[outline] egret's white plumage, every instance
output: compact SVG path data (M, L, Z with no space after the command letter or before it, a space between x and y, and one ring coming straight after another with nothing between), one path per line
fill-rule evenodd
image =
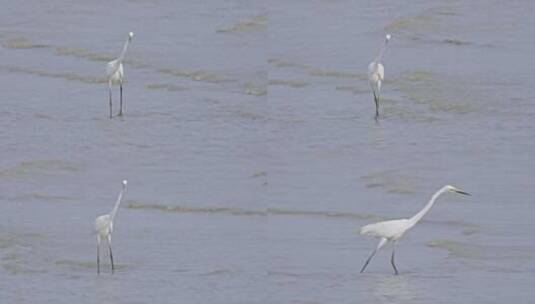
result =
M387 34L385 38L384 42L377 56L368 66L368 79L371 86L374 99L376 107L376 119L379 115L379 101L382 82L384 81L384 67L381 61L387 46L388 41L391 39L391 35Z
M107 63L106 67L106 71L109 87L109 98L110 114L110 118L112 118L112 85L120 85L120 109L118 115L121 116L123 115L122 99L122 86L123 82L124 72L122 61L123 61L129 44L134 36L133 32L130 32L121 52L120 56L118 58Z
M115 217L123 197L125 190L126 192L127 181L123 180L122 184L122 188L119 194L118 198L112 211L108 214L102 215L96 218L95 223L95 229L97 236L97 273L100 273L100 249L102 240L106 240L108 245L109 249L111 264L112 274L114 271L114 266L112 250L111 245L111 238L113 230L113 221Z
M394 269L395 274L399 274L394 262L395 248L395 244L406 232L417 224L430 209L440 195L446 192L454 192L466 195L470 195L469 194L450 185L446 185L436 192L422 210L421 210L412 217L408 219L403 219L384 221L363 226L360 231L361 234L380 238L380 241L376 248L366 261L361 270L362 274L370 261L376 253L378 251L389 241L393 243L393 248L391 260L391 263Z

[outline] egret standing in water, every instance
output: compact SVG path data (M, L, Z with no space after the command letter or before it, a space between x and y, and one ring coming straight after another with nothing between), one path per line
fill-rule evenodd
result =
M368 264L375 254L389 241L393 243L393 249L391 259L391 263L397 276L398 272L394 261L396 241L400 239L406 232L417 224L430 209L440 195L446 192L454 192L466 195L471 195L450 185L446 185L434 194L428 203L424 206L425 207L412 217L408 219L389 220L363 226L359 232L363 235L369 235L375 237L380 238L380 241L375 249L366 261L360 272L364 272Z
M113 230L113 221L115 216L117 212L127 185L127 181L123 180L122 184L122 188L119 194L118 198L112 211L108 214L102 215L96 218L95 223L95 228L97 235L97 273L100 274L100 252L101 242L104 238L106 240L108 245L111 264L111 273L114 274L114 264L111 243L111 238Z
M384 80L384 67L381 62L384 53L388 42L391 38L391 34L387 34L384 43L381 48L376 58L369 64L368 69L368 77L372 90L376 107L376 120L379 115L379 102L381 87L381 85Z
M123 116L123 103L122 99L123 83L124 71L122 62L126 53L129 44L134 36L133 32L130 32L121 52L120 56L118 58L107 63L106 68L107 77L109 88L109 110L110 120L112 117L112 84L119 84L120 88L120 108L118 116Z

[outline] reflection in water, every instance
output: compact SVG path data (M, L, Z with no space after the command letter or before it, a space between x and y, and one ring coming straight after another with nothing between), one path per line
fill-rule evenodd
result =
M416 299L416 293L409 281L408 275L386 275L381 277L375 285L373 289L373 293L376 299L382 303L398 303L401 301L405 302L409 302Z

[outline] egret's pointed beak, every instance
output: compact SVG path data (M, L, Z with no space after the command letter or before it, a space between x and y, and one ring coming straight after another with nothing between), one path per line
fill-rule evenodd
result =
M471 196L471 194L467 192L459 190L456 190L454 191L460 194Z

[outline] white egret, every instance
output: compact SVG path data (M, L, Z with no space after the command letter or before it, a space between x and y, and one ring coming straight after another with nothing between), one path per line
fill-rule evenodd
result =
M377 56L368 66L368 79L371 86L374 99L376 107L376 119L379 115L379 102L381 87L381 85L384 80L384 67L381 62L384 53L388 42L391 38L391 34L387 34L384 42Z
M120 56L118 58L107 63L106 70L109 88L109 97L110 117L111 120L112 116L112 84L119 84L120 88L120 108L118 116L123 116L123 107L122 94L123 88L122 88L124 73L123 66L122 62L126 53L129 44L134 36L133 32L130 32L121 52Z
M111 243L111 238L113 230L113 221L115 216L117 212L127 185L127 181L123 180L122 184L122 188L119 194L118 198L112 211L108 214L102 215L96 218L95 223L95 228L97 235L97 273L100 274L100 252L101 242L104 238L106 240L108 245L111 263L111 273L114 274L114 264Z
M360 231L360 234L381 238L376 248L365 262L360 272L363 272L374 255L388 242L393 242L393 249L391 259L391 263L397 276L398 272L394 261L396 241L400 239L407 231L417 224L430 209L440 195L446 192L454 192L466 195L470 195L470 194L454 187L450 185L446 185L434 194L428 203L424 206L425 207L409 219L403 219L384 221L363 226Z

